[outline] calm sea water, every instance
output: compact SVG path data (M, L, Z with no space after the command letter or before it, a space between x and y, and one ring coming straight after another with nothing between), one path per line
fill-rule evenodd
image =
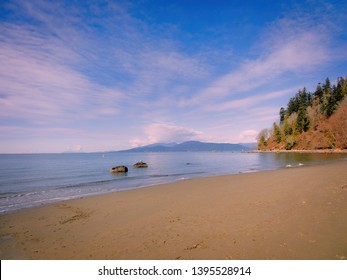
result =
M298 166L312 164L316 162L347 157L347 155L335 154L303 154L285 153L281 154L269 153L243 153L221 152L174 152L169 153L91 153L69 154L46 154L0 155L0 213L49 203L98 194L121 191L192 178L218 175L242 173L276 169L291 166ZM130 171L126 174L110 174L108 168L119 165L127 165ZM132 164L141 160L149 164L149 168L143 169L132 169Z

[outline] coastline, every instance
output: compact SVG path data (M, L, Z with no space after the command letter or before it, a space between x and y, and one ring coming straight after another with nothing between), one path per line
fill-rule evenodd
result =
M311 150L283 150L276 149L272 150L258 150L252 151L250 152L261 153L309 153L316 154L314 153L321 154L347 154L347 149L342 150L340 149L329 149Z
M191 179L172 183L127 191L89 197L21 210L16 212L0 215L0 259L335 259L347 259L347 223L343 222L347 214L347 160L342 160L317 165L241 174Z

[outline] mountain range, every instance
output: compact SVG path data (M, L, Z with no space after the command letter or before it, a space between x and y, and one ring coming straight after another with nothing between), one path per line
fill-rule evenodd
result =
M122 152L173 152L204 151L220 151L218 152L227 151L246 151L256 149L256 143L240 144L218 143L209 143L197 141L188 141L179 144L175 143L159 143L138 147L131 149L119 151Z

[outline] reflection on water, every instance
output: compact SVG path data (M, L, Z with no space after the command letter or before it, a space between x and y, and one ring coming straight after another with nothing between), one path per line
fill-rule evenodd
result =
M295 164L299 163L308 164L319 163L323 161L340 159L342 158L346 158L347 154L329 153L297 153L290 152L286 153L272 153L275 157L275 159L283 164Z

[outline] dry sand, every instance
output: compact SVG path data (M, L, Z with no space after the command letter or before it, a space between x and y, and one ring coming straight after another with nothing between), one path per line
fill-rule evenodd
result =
M171 184L74 200L56 204L28 209L0 216L0 259L298 259L347 259L347 160L342 160L332 163L321 165L245 174L194 179Z

